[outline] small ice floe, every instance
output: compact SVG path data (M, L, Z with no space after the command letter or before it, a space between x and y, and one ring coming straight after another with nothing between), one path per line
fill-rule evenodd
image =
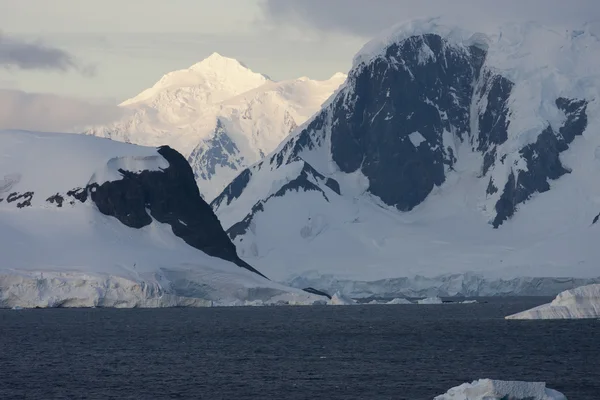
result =
M545 383L537 382L502 381L487 379L481 379L470 383L466 383L451 389L445 394L435 397L434 400L568 400L565 396L557 391L547 388Z
M433 304L443 304L443 302L441 298L437 297L427 297L429 298L422 299L417 301L418 304L428 305Z

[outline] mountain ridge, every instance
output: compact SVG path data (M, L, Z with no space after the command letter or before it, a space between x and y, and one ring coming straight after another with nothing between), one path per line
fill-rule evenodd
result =
M366 280L472 272L501 276L596 277L592 263L598 257L588 230L600 206L595 199L600 193L591 183L598 168L598 137L593 134L599 125L598 96L598 40L591 33L549 30L536 24L510 25L493 34L455 34L463 30L441 26L437 18L398 25L395 32L374 40L358 54L347 81L313 118L308 121L262 161L242 173L211 204L227 230L244 220L245 230L236 229L234 243L246 258L259 260L276 279L285 279L315 264L319 272L351 280ZM326 196L305 186L281 196L274 196L283 186L299 178L297 163L307 163L321 175L340 184L341 197L317 179L309 178ZM272 223L278 227L277 232L268 232Z

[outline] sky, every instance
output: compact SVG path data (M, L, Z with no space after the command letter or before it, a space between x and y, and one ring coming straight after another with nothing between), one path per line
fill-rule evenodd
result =
M354 54L371 38L392 25L413 18L442 15L469 29L484 31L502 22L518 22L533 19L562 28L580 27L585 21L600 21L600 0L256 0L0 0L0 105L5 111L0 113L0 128L36 128L30 121L42 108L66 117L72 114L76 120L61 122L60 118L47 124L57 131L62 125L80 121L82 115L96 115L113 119L115 114L109 108L151 86L167 72L188 67L214 52L241 60L253 70L277 80L306 76L316 79L325 79L337 72L348 72ZM22 110L8 121L7 110Z

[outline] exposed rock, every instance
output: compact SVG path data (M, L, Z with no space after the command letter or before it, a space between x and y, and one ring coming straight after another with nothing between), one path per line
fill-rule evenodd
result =
M238 257L235 247L226 234L209 206L201 197L191 168L183 156L168 146L162 146L158 151L169 163L169 167L161 171L144 171L137 173L120 170L123 179L101 184L93 184L88 188L91 198L102 213L115 217L125 225L135 228L140 228L150 224L153 218L160 222L170 224L174 234L190 245L212 256L221 258L232 262L255 273L261 274Z
M386 203L404 211L410 210L424 200L435 186L441 185L445 180L445 168L454 164L455 156L450 144L444 140L444 132L453 132L461 138L470 132L470 108L473 91L473 82L479 74L484 58L483 50L476 47L462 50L450 46L439 36L430 34L421 36L415 36L388 48L385 57L377 59L351 76L354 86L348 97L340 96L335 104L333 118L338 123L332 126L331 139L332 158L343 172L351 173L359 169L369 180L369 192L379 197ZM416 147L408 137L417 131L427 142Z
M34 192L30 191L20 194L18 192L14 192L10 194L7 198L7 203L11 203L16 202L18 203L16 204L18 208L30 207L32 198L33 198ZM18 200L24 200L22 201L18 202L20 201Z
M60 208L62 206L65 198L58 193L54 195L49 197L46 201L52 204L56 203L56 206Z
M309 288L304 288L303 290L309 293L327 297L329 299L333 298L331 296L325 292L315 289L311 287L307 287Z

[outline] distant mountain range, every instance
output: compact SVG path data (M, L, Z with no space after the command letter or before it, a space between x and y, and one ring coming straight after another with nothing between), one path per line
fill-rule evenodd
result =
M254 72L238 61L215 53L187 69L171 72L162 77L155 85L121 104L128 112L126 118L106 126L96 126L86 129L87 134L135 144L154 146L168 144L186 156L193 169L203 197L209 201L218 195L228 183L244 169L275 149L288 134L319 110L321 106L345 80L346 75L339 73L324 81L317 81L306 78L276 82L263 75Z

